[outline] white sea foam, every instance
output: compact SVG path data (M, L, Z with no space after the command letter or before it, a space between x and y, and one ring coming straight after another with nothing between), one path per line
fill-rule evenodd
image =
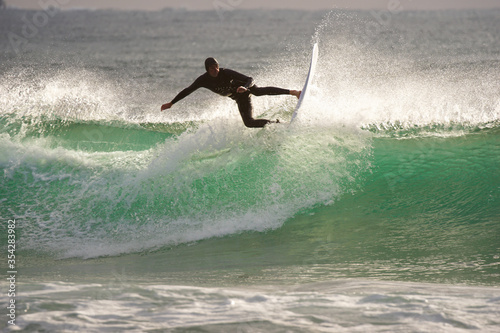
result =
M444 285L352 280L343 280L296 286L264 286L225 288L209 288L142 284L138 286L129 282L126 276L116 278L103 284L81 284L63 283L39 284L22 293L21 300L29 300L29 307L18 320L18 328L25 328L29 325L36 325L46 330L65 332L83 330L87 332L120 331L139 332L149 330L191 330L200 329L211 332L263 332L289 330L304 332L403 332L437 331L442 332L466 332L474 329L483 332L495 332L500 324L496 315L500 309L498 288L466 287Z

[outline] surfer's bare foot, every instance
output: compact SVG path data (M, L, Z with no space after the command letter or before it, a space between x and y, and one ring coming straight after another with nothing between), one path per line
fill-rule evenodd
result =
M302 91L294 90L290 90L290 94L296 96L298 98L300 98L301 92Z

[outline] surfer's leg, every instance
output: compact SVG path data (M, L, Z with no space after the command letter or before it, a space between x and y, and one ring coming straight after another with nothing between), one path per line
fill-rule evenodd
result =
M255 85L250 88L249 89L252 94L256 96L271 95L285 95L290 94L290 90L276 87L259 87Z
M253 108L249 92L244 93L236 99L240 114L246 127L254 128L263 127L272 121L265 119L254 119L252 115L253 113Z
M285 89L276 87L259 87L255 85L249 89L252 94L256 96L271 95L287 95L289 94L297 97L298 98L300 97L301 91Z

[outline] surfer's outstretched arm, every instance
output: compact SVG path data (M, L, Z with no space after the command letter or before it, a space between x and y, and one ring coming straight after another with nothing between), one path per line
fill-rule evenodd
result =
M169 109L177 102L181 100L189 95L193 92L201 87L202 87L202 78L201 76L195 80L190 86L184 89L176 95L172 101L164 104L161 107L161 111L163 111L167 109Z

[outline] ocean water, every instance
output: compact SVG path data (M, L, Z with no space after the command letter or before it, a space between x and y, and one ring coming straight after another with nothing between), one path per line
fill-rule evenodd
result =
M166 10L159 12L0 10L0 196L2 275L9 278L15 270L15 282L2 278L2 331L32 332L500 332L500 10L423 12L387 11L245 11L227 6L211 11ZM233 101L200 89L164 113L159 109L204 71L203 59L214 55L223 66L253 76L258 85L300 89L307 74L312 44L318 41L320 58L310 96L294 124L287 126L297 100L290 96L253 97L255 115L283 121L263 129L245 129ZM6 307L15 300L15 325L10 325L12 311ZM15 262L8 262L8 254L15 254Z

